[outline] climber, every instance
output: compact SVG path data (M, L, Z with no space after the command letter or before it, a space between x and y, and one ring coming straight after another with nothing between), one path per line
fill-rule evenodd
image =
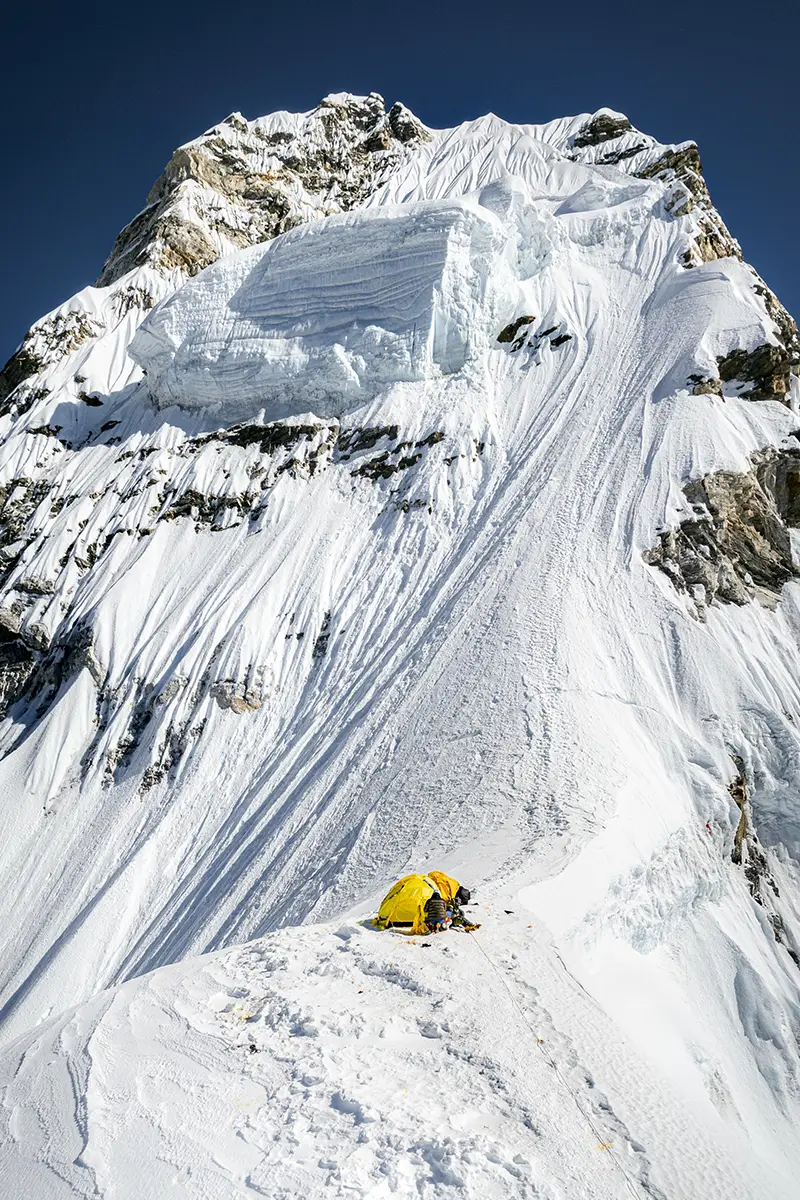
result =
M446 924L464 928L469 931L477 927L466 921L460 907L469 903L471 894L469 890L454 879L439 871L431 871L428 876L435 884L445 908L445 916Z
M439 933L453 925L458 926L469 932L478 927L465 921L460 905L469 903L470 891L442 872L434 871L426 875L415 874L406 876L396 883L383 900L375 924L380 929L393 928L414 934Z

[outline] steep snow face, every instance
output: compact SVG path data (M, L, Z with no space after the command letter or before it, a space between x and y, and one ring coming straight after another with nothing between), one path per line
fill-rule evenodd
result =
M493 339L500 313L514 305L513 245L501 222L478 204L431 203L378 209L369 214L327 218L225 259L185 286L145 320L129 348L129 355L144 369L150 391L159 407L177 403L188 409L212 409L232 421L247 418L262 409L272 421L312 410L324 418L359 408L394 382L408 382L457 372Z
M349 214L303 209L309 228L248 227L267 247L214 243L219 262L193 280L167 255L163 224L144 242L142 266L78 296L37 325L7 368L0 462L3 509L0 680L7 710L0 731L0 787L8 803L0 884L15 901L0 929L4 1031L9 1038L68 1003L182 957L346 910L406 870L448 865L470 884L514 876L503 909L524 910L541 936L523 948L530 974L514 1000L527 1013L544 959L565 975L553 994L573 1028L603 1029L580 1058L613 1105L649 1063L624 1124L656 1158L684 1108L715 1147L735 1145L788 1180L798 1159L787 1129L798 1117L798 764L800 760L800 602L796 568L798 351L795 325L742 256L708 198L693 145L660 146L608 111L540 126L511 126L492 116L433 134L405 115L383 150L347 141L369 99L336 97L328 135L320 113L273 119L299 152L307 130L317 167L328 158L336 194L350 177ZM698 1169L684 1195L718 1197L718 1173ZM247 125L222 137L236 161L257 134ZM676 1095L664 1119L647 1116L643 1096ZM760 1195L743 1168L739 1194ZM603 1053L612 1029L620 1055Z

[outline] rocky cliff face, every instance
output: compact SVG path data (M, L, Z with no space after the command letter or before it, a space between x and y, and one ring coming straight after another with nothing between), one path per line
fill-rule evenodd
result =
M774 607L784 584L799 573L789 529L800 527L800 443L792 436L785 447L768 449L753 456L753 469L747 473L719 472L687 484L683 490L694 515L676 528L661 533L659 546L645 555L646 561L663 569L679 589L692 595L700 615L705 615L707 605L716 600L744 605L754 599Z
M121 232L99 278L98 286L109 286L135 267L175 268L192 277L223 254L270 239L307 220L345 211L364 201L421 142L431 137L423 125L399 102L387 112L382 98L374 93L363 99L345 95L329 97L302 118L284 112L249 123L237 112L199 138L177 150L149 194L145 208Z

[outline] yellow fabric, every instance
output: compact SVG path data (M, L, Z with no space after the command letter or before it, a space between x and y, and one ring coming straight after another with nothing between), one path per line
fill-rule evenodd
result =
M400 879L388 892L381 905L375 924L382 929L394 924L410 925L408 932L412 934L423 934L427 932L427 925L425 919L425 906L430 897L437 891L437 886L430 877L417 874L413 874Z
M428 877L433 882L446 905L452 905L460 886L458 881L439 871L430 871Z

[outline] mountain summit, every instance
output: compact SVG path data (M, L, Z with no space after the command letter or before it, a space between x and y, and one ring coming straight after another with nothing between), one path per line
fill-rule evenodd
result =
M0 1013L5 1042L6 1173L36 1196L140 1194L125 1159L127 1094L148 1130L148 1162L171 1161L186 1195L365 1195L709 1198L790 1198L800 1160L800 834L800 591L798 587L800 343L794 321L751 267L711 202L694 142L663 146L609 109L539 125L513 125L491 115L439 132L379 96L332 95L310 113L227 119L175 153L141 211L120 234L98 280L35 324L0 376L0 785L5 801ZM254 1056L258 1137L208 1150L205 1132L170 1159L166 1066L148 1094L135 1014L147 1010L142 1039L196 1099L195 1067L239 1050ZM399 874L439 866L475 885L485 907L480 938L420 964L421 949L356 925ZM422 1090L426 1069L440 1071L461 1124L418 1142L380 1081L382 1068ZM397 1025L364 1010L361 1027L377 1066L367 1080L341 1050L348 1010L374 976L384 1014L398 995ZM293 1086L319 1097L319 1123L294 1112L279 1185L267 1144ZM554 1058L532 1093L507 1047L532 1038ZM469 1114L476 1072L491 1074L491 1135ZM313 987L301 1013L298 976L329 976L334 1019ZM252 1045L231 1032L244 1000L260 1031ZM54 1055L64 1090L47 1093L41 1056ZM307 1063L294 1040L308 1026L324 1036ZM397 1050L413 1026L431 1047ZM508 1040L487 1025L501 1002ZM557 1074L566 1080L561 1102L544 1091ZM614 1144L608 1178L593 1172Z

